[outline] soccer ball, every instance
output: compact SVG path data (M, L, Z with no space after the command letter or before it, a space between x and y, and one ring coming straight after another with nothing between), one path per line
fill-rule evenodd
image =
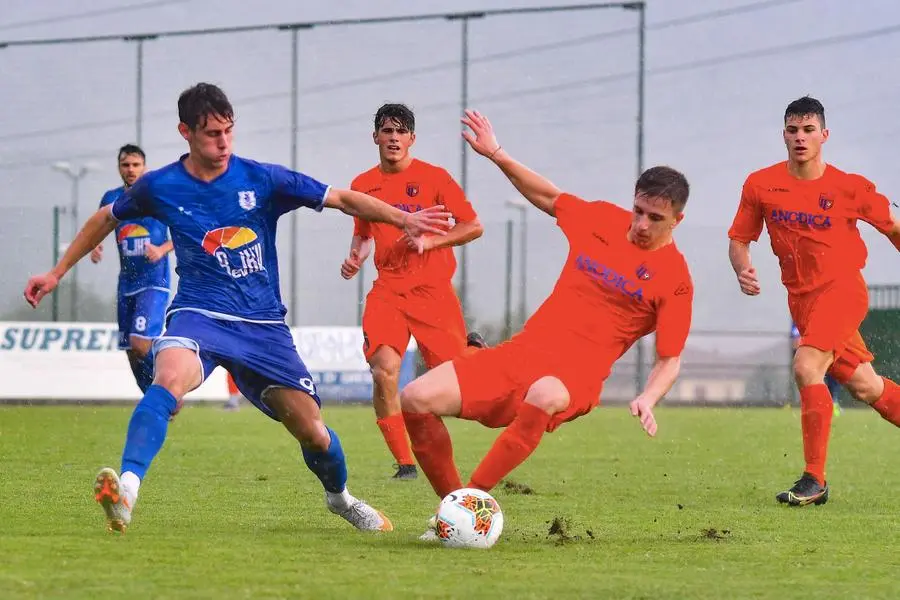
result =
M465 488L452 492L442 499L436 515L436 534L444 546L455 548L491 548L500 536L503 528L504 516L497 501L488 493L478 489Z

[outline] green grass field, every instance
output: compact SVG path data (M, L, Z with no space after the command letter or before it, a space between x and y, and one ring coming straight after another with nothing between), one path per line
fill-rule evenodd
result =
M869 410L847 411L835 420L830 466L832 497L827 506L790 509L775 504L774 494L795 479L802 467L798 412L785 409L661 409L659 438L649 440L623 408L603 408L545 438L542 446L511 478L534 489L533 495L494 490L507 519L503 536L491 551L448 550L416 540L436 501L426 481L390 482L391 463L369 408L329 408L325 418L341 435L350 466L350 491L383 509L395 523L394 533L362 535L325 510L319 486L303 464L297 447L281 427L250 408L231 415L212 408L187 408L171 426L167 443L146 480L127 536L109 535L90 491L96 469L107 464L117 468L129 409L122 407L0 407L0 598L416 598L776 598L896 598L900 592L900 525L896 500L900 485L900 433ZM456 453L464 478L497 434L473 424L452 422ZM554 519L564 522L563 533L548 534Z

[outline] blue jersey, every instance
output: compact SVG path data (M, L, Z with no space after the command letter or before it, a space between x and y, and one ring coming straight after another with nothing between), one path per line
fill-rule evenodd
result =
M231 157L227 171L211 182L204 182L189 174L182 163L184 156L179 161L142 176L112 207L113 217L122 220L149 216L157 219L169 227L175 251L179 280L177 293L169 308L169 313L186 310L200 312L216 318L262 322L282 322L286 311L281 300L275 238L277 220L282 215L301 206L322 211L329 187L307 176L276 165L264 164L235 156Z
M167 227L154 218L144 217L121 221L116 228L115 233L120 262L120 270L118 286L119 295L130 296L146 289L157 289L168 291L170 284L170 273L169 254L154 264L145 256L146 244L161 245L168 241ZM112 204L124 195L126 188L120 187L106 192L101 199L100 208Z

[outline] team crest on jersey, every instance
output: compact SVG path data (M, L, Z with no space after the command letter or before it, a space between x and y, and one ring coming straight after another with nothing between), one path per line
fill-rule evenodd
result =
M239 191L238 196L239 206L243 209L247 211L254 209L257 205L257 200L255 195L255 191L249 190L251 191Z
M418 195L419 191L419 183L407 183L406 192L409 197L414 197Z
M826 196L825 194L821 194L819 200L819 206L824 210L828 210L832 208L834 204L834 201Z
M636 274L638 278L645 281L651 279L652 274L648 267L643 263L636 269Z

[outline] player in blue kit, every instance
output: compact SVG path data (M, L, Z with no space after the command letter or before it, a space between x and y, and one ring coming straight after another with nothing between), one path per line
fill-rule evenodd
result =
M144 393L152 383L153 369L151 341L162 333L166 308L170 294L170 268L168 254L173 248L166 225L150 217L120 221L114 231L120 262L117 292L117 312L119 332L119 349L125 350L138 386ZM100 208L112 204L124 195L126 189L130 188L145 171L145 152L139 147L128 143L119 149L117 161L123 186L107 191L101 199ZM103 255L103 244L92 249L91 260L95 263L101 262Z
M165 439L169 421L180 410L186 393L198 387L217 365L227 369L246 398L267 415L280 422L299 441L306 464L323 484L327 508L361 530L390 531L393 524L379 511L349 494L345 459L338 436L323 423L315 384L297 351L284 318L286 310L281 301L275 240L276 224L280 215L302 207L320 211L327 207L371 221L390 223L400 228L424 251L424 233L443 234L449 227L449 213L439 206L409 214L362 193L331 188L305 175L280 166L255 162L232 154L234 111L223 90L202 82L183 92L178 100L179 130L190 150L176 162L142 176L117 202L100 210L88 220L57 265L46 274L34 276L26 283L25 298L33 307L54 290L65 273L124 220L152 216L168 226L174 244L179 280L177 293L167 313L166 331L154 341L155 379L133 412L128 428L119 477L113 469L102 469L95 481L95 497L105 511L108 529L124 532L130 523L141 482Z

